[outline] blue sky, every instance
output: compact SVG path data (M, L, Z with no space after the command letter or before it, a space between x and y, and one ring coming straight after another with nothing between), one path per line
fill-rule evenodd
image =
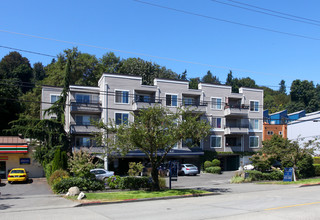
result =
M133 0L125 0L65 1L11 0L1 2L0 25L0 46L16 48L52 55L56 55L67 48L78 46L80 51L94 55L98 58L110 51L114 51L116 55L122 58L137 57L154 62L178 73L182 73L186 68L188 77L202 77L209 70L223 82L225 82L227 74L232 69L234 77L252 77L258 85L265 85L277 90L280 81L284 79L288 87L294 79L313 80L315 84L320 83L319 77L320 23L314 21L314 25L279 18L249 11L208 0L195 1L187 0L142 0L146 2L163 6L168 8L157 7ZM320 1L316 0L303 1L299 0L236 0L239 2L311 19L320 21ZM45 65L49 63L52 58L23 52L19 53L28 58L32 64L39 61ZM298 37L290 35L277 33L221 21L215 19L219 19L302 36ZM11 50L0 47L0 58L8 54ZM218 0L222 2L240 6L245 6L228 0ZM66 42L73 42L77 44L71 44ZM44 38L56 39L49 40ZM91 45L96 47L84 46Z

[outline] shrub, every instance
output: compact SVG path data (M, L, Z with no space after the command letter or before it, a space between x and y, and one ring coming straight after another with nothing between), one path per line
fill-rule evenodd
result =
M300 160L297 164L298 169L297 174L298 174L298 178L307 178L315 176L315 172L313 164L313 159L311 155L305 155L302 160Z
M63 179L69 178L69 173L67 171L60 169L55 171L54 171L48 180L48 184L50 185L54 185L55 183L59 182Z
M269 156L266 154L260 154L258 153L254 155L249 159L252 161L252 165L259 171L266 172L264 171L270 170L271 166L273 163L274 162L271 156Z
M93 158L88 152L81 150L77 152L73 152L73 154L71 158L70 156L68 163L70 170L70 172L74 174L77 177L87 178L91 178L94 177L94 174L90 173L90 170L95 168L95 163L93 163Z
M221 174L221 167L216 166L214 167L209 167L205 169L206 172L211 173L217 174Z
M249 170L245 172L248 173L249 173L249 178L253 179L251 180L254 181L258 181L263 179L263 175L261 171L253 170Z
M62 179L61 181L54 184L53 184L52 188L55 193L66 193L70 187L77 186L80 190L81 191L94 191L106 189L105 188L103 181L92 179L87 179L76 177L70 177L72 178Z
M316 176L320 176L320 164L313 164L315 170L315 174Z
M49 179L52 174L52 163L51 162L46 164L44 169L47 180Z
M208 167L212 167L213 166L211 161L205 161L204 163L204 167L205 171Z
M160 189L164 189L167 188L166 181L166 179L161 177L159 177L159 185Z
M120 186L121 181L121 177L117 175L116 175L109 177L107 180L108 186L113 189L119 188Z
M250 177L252 181L270 180L282 180L283 178L283 174L282 172L277 170L273 170L272 172L268 173L263 173L260 171L253 170L249 170L245 172L248 173L249 173L249 179Z
M218 166L220 166L221 162L219 161L221 160L215 159L213 160L212 161L212 165L213 167Z
M314 162L312 163L316 164L320 164L320 157L315 157L313 158Z
M133 162L130 162L129 165L128 175L131 176L138 176L140 172L141 173L142 172L144 167L141 162L137 163Z
M62 151L59 149L58 148L55 152L53 161L52 162L52 172L53 172L60 169L66 170L67 168L67 155L65 151L60 152Z
M130 176L126 177L122 177L120 180L119 184L119 188L124 189L131 189L129 190L138 189L147 188L151 188L152 185L149 177L133 177Z

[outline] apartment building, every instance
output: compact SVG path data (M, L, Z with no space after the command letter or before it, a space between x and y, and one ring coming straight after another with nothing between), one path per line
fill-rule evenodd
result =
M70 132L73 148L88 147L93 151L98 154L103 152L103 147L96 146L90 135L97 129L89 123L93 120L101 120L106 123L113 119L116 124L125 123L134 120L134 113L149 106L162 105L174 111L177 107L186 107L195 112L202 114L202 118L208 121L212 127L209 136L201 141L199 148L188 149L187 143L180 141L168 155L168 159L176 159L184 163L188 162L198 164L199 157L205 151L227 152L229 153L221 153L220 159L224 170L233 170L238 169L241 160L243 164L248 163L248 158L242 158L238 152L253 152L259 150L262 146L263 90L247 88L240 88L238 93L233 93L230 86L200 83L197 89L189 89L189 81L165 79L155 79L153 85L142 85L142 77L104 73L100 79L97 87L71 86L66 111L66 131ZM58 97L62 90L61 88L43 87L42 94L42 111L50 106ZM139 151L132 151L124 157L120 157L111 162L107 160L105 164L117 169L125 160L137 161L145 159L144 154ZM49 118L54 116L45 115L41 117Z

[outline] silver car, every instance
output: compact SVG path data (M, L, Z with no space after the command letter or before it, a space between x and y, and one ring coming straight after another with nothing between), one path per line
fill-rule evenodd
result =
M89 171L94 174L96 178L97 179L101 180L106 181L106 179L110 178L109 177L114 175L114 171L110 171L100 168L96 168L98 169L93 169Z
M198 173L198 167L192 164L182 164L180 165L179 174L182 175L197 175Z

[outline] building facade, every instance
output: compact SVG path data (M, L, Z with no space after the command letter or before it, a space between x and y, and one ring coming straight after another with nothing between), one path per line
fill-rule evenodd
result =
M240 158L241 152L255 152L261 148L263 119L263 89L240 88L238 93L233 93L230 86L200 83L197 89L189 89L189 81L162 79L155 79L153 85L142 85L142 77L113 74L103 74L98 83L98 87L70 86L70 92L66 109L66 130L71 134L72 148L89 147L97 153L102 153L103 148L95 145L92 134L97 129L89 123L95 120L102 120L105 124L112 120L117 124L124 123L134 120L134 113L149 106L162 105L174 111L179 107L186 108L201 114L202 120L207 120L211 127L210 135L201 141L199 148L189 149L186 143L180 141L168 155L169 158L178 159L182 162L196 162L198 158L204 151L225 152L221 154L222 166L224 170L237 170L241 161L246 159ZM42 92L42 112L50 106L58 97L63 88L43 87ZM144 157L142 152L130 152L126 157L131 159ZM113 167L119 166L123 158L113 161ZM41 114L43 118L56 117Z

